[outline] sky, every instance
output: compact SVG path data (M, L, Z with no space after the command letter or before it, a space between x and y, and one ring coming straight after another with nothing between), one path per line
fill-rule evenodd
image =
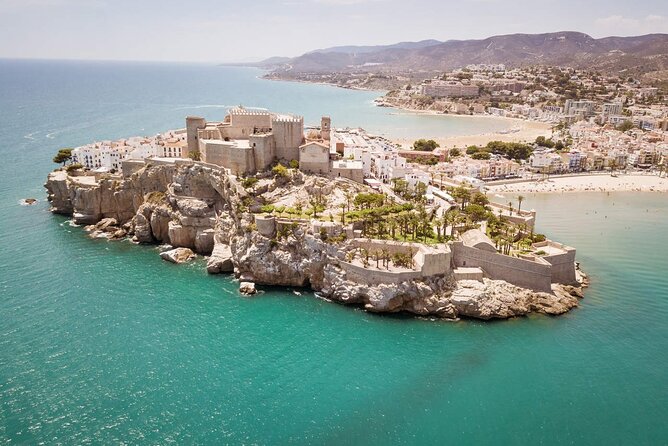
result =
M478 39L500 34L581 31L594 37L638 35L652 33L668 33L668 0L457 0L240 0L0 0L0 58L24 58L212 62L248 62L272 56L296 56L315 49L341 45L371 45L430 39Z

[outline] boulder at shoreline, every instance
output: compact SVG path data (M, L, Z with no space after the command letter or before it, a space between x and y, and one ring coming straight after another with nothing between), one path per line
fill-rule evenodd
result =
M185 263L192 260L196 257L195 253L189 248L176 248L171 250L160 253L160 257L165 260L169 262L178 264Z

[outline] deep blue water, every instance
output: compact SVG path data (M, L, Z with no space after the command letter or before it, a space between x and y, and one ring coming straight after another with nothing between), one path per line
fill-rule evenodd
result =
M579 308L559 318L538 316L493 323L476 321L440 322L399 316L381 317L281 289L268 289L256 298L241 298L231 278L207 276L201 263L178 267L159 260L156 248L88 239L80 228L69 227L65 218L49 214L42 187L56 149L100 139L151 133L182 126L185 115L200 113L214 120L223 117L225 106L240 104L302 114L314 124L322 113L331 115L336 126L353 125L400 136L429 136L458 131L476 133L476 121L394 116L371 105L374 93L260 80L255 70L193 65L0 61L0 228L0 444L193 444L249 443L386 444L666 444L668 409L668 222L668 197L658 194L529 195L522 207L539 210L538 230L573 246L593 282ZM33 196L42 200L35 207L18 206L19 199Z

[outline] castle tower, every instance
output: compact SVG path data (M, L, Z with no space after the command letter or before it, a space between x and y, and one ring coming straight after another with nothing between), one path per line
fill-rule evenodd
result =
M299 148L302 144L304 139L304 124L303 117L299 116L283 115L276 115L272 120L272 131L275 141L275 155L277 159L286 161L299 160Z
M321 119L321 136L325 142L330 140L331 132L331 118L327 116L323 116Z
M206 127L206 119L201 117L191 116L187 116L186 119L187 147L188 152L181 155L187 158L190 154L199 152L198 129L202 129Z

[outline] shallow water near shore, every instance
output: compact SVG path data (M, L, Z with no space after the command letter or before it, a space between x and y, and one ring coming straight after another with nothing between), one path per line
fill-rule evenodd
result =
M375 94L314 85L271 82L258 79L256 70L185 65L34 62L0 61L0 150L5 160L0 170L0 444L206 443L316 443L417 444L450 442L460 444L662 444L666 441L668 342L668 195L635 193L527 194L521 208L538 210L538 231L578 249L578 259L593 282L579 308L559 318L537 316L497 322L468 321L446 322L399 316L385 317L323 301L306 290L267 288L255 298L240 298L237 283L228 276L207 276L202 261L176 267L161 260L156 247L89 239L80 227L71 227L64 217L50 215L42 186L56 149L100 139L152 133L181 125L184 115L201 113L215 120L225 113L219 105L261 105L281 111L303 112L312 124L328 109L335 121L381 131L399 118L369 105ZM31 196L40 199L34 206L21 206L18 201Z

